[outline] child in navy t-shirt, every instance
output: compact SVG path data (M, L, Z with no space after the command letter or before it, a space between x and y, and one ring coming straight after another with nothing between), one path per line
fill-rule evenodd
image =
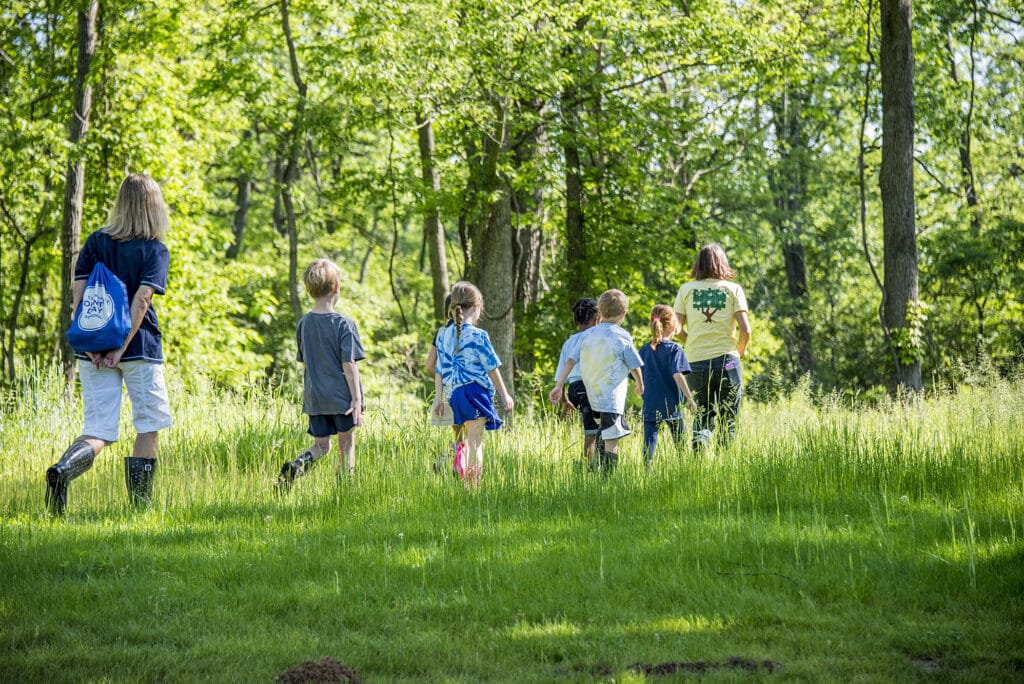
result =
M645 389L643 396L644 448L646 466L652 465L660 424L667 423L677 448L684 428L680 405L684 396L687 407L692 413L696 413L697 407L685 378L690 371L690 367L682 347L671 339L678 330L678 321L671 307L659 304L652 308L650 324L652 340L638 351L643 362L642 371Z

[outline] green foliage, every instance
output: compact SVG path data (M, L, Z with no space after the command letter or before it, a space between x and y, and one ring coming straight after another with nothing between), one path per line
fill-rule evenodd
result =
M439 205L453 280L473 272L471 234L487 205L507 188L514 193L517 250L528 230L540 230L536 300L516 302L515 364L532 393L531 373L553 368L574 293L565 284L585 282L594 295L611 286L627 291L636 312L672 300L702 242L724 244L757 319L749 363L751 387L789 389L804 375L809 353L814 384L855 396L885 382L890 364L877 314L879 296L864 250L881 264L881 216L876 187L881 121L877 62L865 84L869 50L877 57L877 11L867 27L867 8L835 1L822 4L579 0L571 2L293 2L289 5L299 71L308 88L304 117L295 119L297 97L277 4L142 2L106 3L93 73L94 105L85 147L86 186L83 236L101 226L123 173L144 170L159 180L172 210L170 289L156 304L165 328L169 363L192 382L241 387L260 380L296 385L287 234L281 203L283 164L294 131L303 145L298 176L289 186L297 208L298 268L319 255L334 258L351 277L343 304L364 331L372 361L399 383L422 383L411 359L423 359L434 324L421 224L424 210ZM926 379L955 383L961 365L988 359L1003 373L1012 372L1024 343L1023 264L1024 191L1016 132L1024 128L1017 6L1000 0L983 11L947 0L932 0L915 11L917 205L922 293L930 305L928 325L898 341L907 358L921 358ZM60 281L59 231L75 64L76 3L17 1L0 9L0 346L6 383L16 383L23 367L54 360ZM566 232L567 149L580 156L584 242ZM433 126L441 193L424 191L416 125L427 118ZM867 117L865 246L860 235L857 132L863 112ZM494 152L493 187L478 187L485 145L503 130L508 142ZM962 152L968 140L978 204L967 206ZM806 289L791 282L793 249L803 253ZM583 259L570 264L571 247L581 247ZM242 227L240 191L248 190Z
M926 302L920 301L908 302L906 321L903 327L890 330L891 339L900 363L904 365L910 365L921 360L924 354L924 332L925 324L928 318L927 312L930 307Z

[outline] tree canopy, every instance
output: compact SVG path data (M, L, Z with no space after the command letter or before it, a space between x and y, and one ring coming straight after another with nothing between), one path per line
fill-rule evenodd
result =
M34 364L58 361L62 303L62 204L70 159L83 164L82 238L102 225L124 173L145 172L158 179L172 212L170 287L155 303L166 328L167 359L185 374L231 385L294 380L293 326L306 301L296 274L312 257L329 256L346 272L340 306L358 322L376 371L412 381L419 373L449 281L470 278L485 291L487 327L512 379L529 390L548 380L561 342L572 330L570 303L614 286L630 296L629 326L640 344L651 305L672 302L701 243L723 243L748 295L755 332L748 372L753 392L772 393L809 373L813 383L857 396L890 383L895 362L879 315L883 264L881 12L871 1L735 3L711 0L374 1L279 0L273 3L105 0L98 2L95 52L85 77L93 96L88 128L78 140L71 135L79 61L78 19L90 2L12 0L0 10L0 342L4 382L15 383ZM1010 0L918 1L912 14L914 123L912 194L920 294L897 341L900 358L919 364L926 384L957 382L978 363L1011 372L1024 349L1024 68L1024 14Z

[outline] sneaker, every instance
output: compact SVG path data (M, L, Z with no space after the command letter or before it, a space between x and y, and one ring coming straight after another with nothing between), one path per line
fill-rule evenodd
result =
M465 461L465 442L458 442L455 447L455 454L453 459L452 468L452 473L464 479L466 474Z
M296 461L286 461L282 466L279 473L275 486L280 489L288 489L298 476L302 474L302 465Z

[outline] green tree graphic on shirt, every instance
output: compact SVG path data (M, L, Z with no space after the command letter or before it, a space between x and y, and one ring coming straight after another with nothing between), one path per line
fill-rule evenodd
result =
M727 295L725 291L718 289L693 290L693 307L705 315L705 323L713 323L713 315L725 307L727 300Z

